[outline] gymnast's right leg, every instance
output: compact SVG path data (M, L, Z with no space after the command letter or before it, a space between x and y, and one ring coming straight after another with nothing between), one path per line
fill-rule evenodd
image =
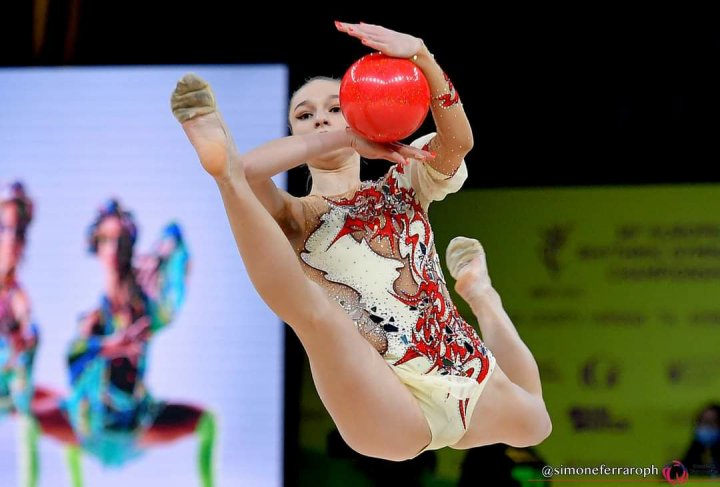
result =
M431 441L429 427L416 400L378 353L358 332L348 315L325 294L324 290L305 275L298 259L284 233L254 195L245 178L240 157L235 150L228 130L214 106L214 99L206 83L194 75L186 75L178 84L173 97L173 109L207 171L230 164L230 177L216 179L239 251L251 280L261 297L280 318L291 326L300 339L309 357L314 381L320 397L346 442L355 450L365 455L399 461L413 457Z

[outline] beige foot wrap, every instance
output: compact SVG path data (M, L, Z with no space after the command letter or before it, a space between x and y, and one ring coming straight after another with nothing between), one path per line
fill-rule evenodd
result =
M214 93L208 83L203 79L193 73L189 73L184 75L177 85L171 97L171 103L172 111L177 120L181 123L199 116L211 113L216 111L216 106Z
M484 249L478 240L460 236L454 238L447 247L446 254L446 264L451 275L456 280L460 270L479 254L484 256Z

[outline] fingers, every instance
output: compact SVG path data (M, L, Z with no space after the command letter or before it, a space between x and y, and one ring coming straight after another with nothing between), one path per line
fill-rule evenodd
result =
M141 345L136 343L132 343L124 345L117 350L116 353L117 356L126 358L132 361L137 360L142 354L143 350Z
M361 39L362 44L370 48L381 52L388 48L388 45L385 43L368 39L362 38L364 39Z
M352 37L354 37L361 40L361 41L366 39L368 37L361 32L356 30L349 28L348 29L344 31L346 33Z
M380 41L384 39L384 29L380 27L362 23L358 24L342 23L344 22L335 21L335 25L337 29L359 39L367 39L373 41Z
M371 32L379 33L388 32L394 32L389 29L386 28L379 25L366 23L361 21L358 25L366 29Z
M126 333L126 337L131 341L140 340L144 340L148 337L150 330L150 321L146 318L138 320L134 323L127 329Z
M395 151L391 151L389 154L388 160L389 160L402 166L404 166L408 165L409 161L406 159L399 153Z
M142 319L137 321L131 325L128 329L129 334L136 336L149 331L150 326L150 322L146 319Z
M396 142L392 144L394 149L400 153L405 157L407 157L423 161L433 160L436 154L434 153Z
M346 22L334 21L335 25L338 30L342 32L349 33L353 32L355 33L359 33L365 30L365 27L360 24L344 23Z
M360 139L360 146L355 149L363 156L370 159L383 159L404 166L408 165L409 161L399 152L394 149L394 144L380 143L373 142L366 139Z
M384 27L378 25L365 23L366 22L360 22L357 24L351 24L355 29L360 29L364 32L369 35L373 35L380 36L392 31Z
M345 33L360 40L362 44L372 49L385 53L390 47L388 40L387 29L381 27L363 23L357 24L352 24L335 21L336 28L341 32Z

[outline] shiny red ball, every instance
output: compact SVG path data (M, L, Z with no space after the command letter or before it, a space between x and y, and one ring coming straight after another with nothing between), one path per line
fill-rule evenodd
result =
M374 53L362 57L349 68L343 77L340 88L340 104L345 118L351 128L368 139L378 142L391 142L401 140L415 132L423 122L428 112L430 104L430 90L427 80L421 70L412 62L406 59L389 57L379 53Z

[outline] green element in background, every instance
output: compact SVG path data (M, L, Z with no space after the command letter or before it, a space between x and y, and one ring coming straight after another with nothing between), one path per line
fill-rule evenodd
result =
M204 412L199 420L197 428L197 433L199 445L198 448L198 468L201 480L202 487L211 487L215 485L214 478L214 455L217 431L217 421L215 415L209 412Z
M535 468L528 466L518 466L513 468L511 475L513 479L519 483L519 487L528 487L540 485L548 485L547 479L543 477L542 473ZM531 481L543 481L542 484Z
M552 465L662 466L672 459L681 457L691 440L693 417L702 406L720 395L720 299L720 186L688 186L678 187L606 188L464 191L443 202L432 216L438 249L445 249L452 236L461 235L478 238L485 246L491 278L519 332L539 362L545 399L553 421L553 434L537 450ZM474 319L466 305L453 296L464 317Z

